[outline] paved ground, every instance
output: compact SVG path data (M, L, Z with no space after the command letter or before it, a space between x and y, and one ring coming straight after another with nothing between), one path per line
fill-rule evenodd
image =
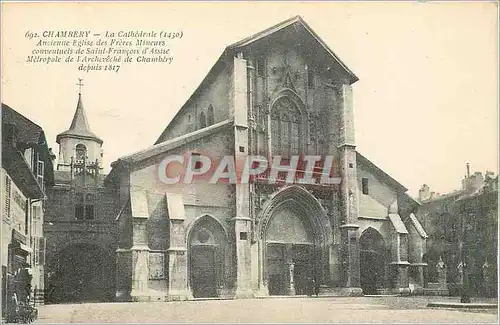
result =
M178 302L124 303L95 303L40 306L38 323L198 323L277 323L281 322L310 323L320 322L325 323L498 323L498 315L496 310L458 310L426 307L429 301L448 301L458 302L460 298L444 297L337 297L335 298L288 298L229 300L217 300ZM496 303L496 299L484 302Z

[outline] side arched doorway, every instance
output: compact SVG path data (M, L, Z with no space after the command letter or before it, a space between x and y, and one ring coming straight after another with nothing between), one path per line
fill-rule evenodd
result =
M115 293L115 258L113 254L105 251L97 245L79 243L81 244L73 244L65 248L59 255L57 269L52 272L46 287L51 291L51 300L56 303L77 302L104 302L113 301Z
M374 295L377 294L377 289L380 289L384 287L384 282L386 270L386 252L384 239L380 233L373 228L369 227L362 234L360 238L360 265L361 287L364 294Z
M188 256L189 262L188 273L189 271L189 286L192 292L194 298L218 297L220 293L220 289L226 287L224 277L227 238L226 234L220 223L210 216L203 216L195 223L190 232L188 240L189 246Z
M268 295L309 295L318 290L320 285L328 282L328 246L331 242L331 227L325 212L317 200L307 191L299 186L292 185L281 190L267 203L263 210L260 220L259 230L262 246L262 286L267 289Z

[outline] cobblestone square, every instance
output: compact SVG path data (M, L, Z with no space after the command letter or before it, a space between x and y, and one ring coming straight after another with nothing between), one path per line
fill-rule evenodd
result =
M180 302L120 303L73 304L40 306L39 311L40 316L36 323L498 323L498 310L468 310L427 308L427 303L431 301L442 301L457 302L460 298L442 297L364 297L355 298L337 297L335 298L284 298L228 300L211 300ZM488 302L497 303L493 300Z

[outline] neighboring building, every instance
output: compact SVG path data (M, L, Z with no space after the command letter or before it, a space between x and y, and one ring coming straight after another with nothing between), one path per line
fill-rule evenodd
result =
M317 288L320 295L354 295L385 292L410 293L410 281L422 287L426 233L413 214L420 205L406 194L407 189L355 150L352 86L358 79L300 17L295 17L228 47L187 102L178 112L153 146L115 161L105 182L115 189L118 207L119 239L117 254L117 300L180 300L203 297L239 297L310 294ZM261 174L248 184L209 183L207 179L197 178L187 183L166 184L162 182L166 169L163 161L167 156L178 155L193 159L198 155L209 155L215 163L222 161L224 156L234 156L237 164L256 154L266 157L281 155L286 158L302 154L334 157L334 174L342 179L341 185L285 183L280 173L275 183L268 174ZM187 171L203 169L203 165L186 163L178 167Z
M43 302L45 251L45 243L43 229L45 202L45 192L53 183L53 161L55 157L47 146L47 142L42 128L7 105L2 103L2 167L1 171L2 241L1 253L2 259L2 312L6 311L5 302L14 294L14 274L27 263L32 277L32 289L36 304Z
M498 199L498 176L494 176L492 172L469 174L469 166L467 166L467 174L462 181L462 189L446 194L441 195L431 192L429 186L423 185L419 192L419 199L421 206L417 213L417 217L424 226L429 235L427 243L427 254L425 258L429 266L426 280L431 283L438 281L435 266L441 258L447 267L447 280L450 294L459 294L459 290L463 281L463 273L461 253L461 245L463 250L465 262L469 267L465 269L469 275L469 286L472 294L480 296L496 296L497 289Z
M105 177L102 173L102 140L91 132L84 110L81 94L79 93L77 107L70 128L56 137L59 148L59 157L57 169L54 173L54 186L47 192L46 221L44 230L47 240L46 302L97 301L110 301L114 299L115 289L115 253L117 242L115 220L117 213L113 199L114 195L102 185Z

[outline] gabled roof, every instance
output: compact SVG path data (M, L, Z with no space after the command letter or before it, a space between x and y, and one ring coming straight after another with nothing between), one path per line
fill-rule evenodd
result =
M52 161L55 157L52 152L47 143L44 131L41 127L6 104L2 103L2 149L4 153L2 163L6 162L5 156L12 155L12 157L6 157L15 162L12 168L22 168L33 169L28 164L19 150L23 152L27 147L37 148L40 158L45 164L44 175L46 183L52 185L54 178ZM4 137L10 132L15 132L16 143L14 148L12 143L8 143ZM12 130L7 130L8 125L12 126Z
M29 146L34 145L38 145L41 137L44 136L42 128L38 125L19 113L9 106L3 103L2 104L2 124L14 124L17 129L17 142L25 144Z
M235 43L228 46L227 49L232 50L237 50L250 45L260 40L278 32L286 28L299 25L305 29L331 57L350 77L351 84L359 80L358 78L340 59L328 46L304 20L301 16L297 15L297 16L290 18L264 30Z
M122 161L124 162L133 164L169 151L187 143L189 143L205 137L231 125L232 125L232 120L224 120L224 121L217 123L205 128L200 129L195 131L152 146L150 147L132 154L122 157L112 164L113 168L118 163Z
M298 26L299 26L314 39L315 43L319 45L318 49L322 49L335 64L339 66L342 71L348 76L349 83L353 83L359 80L359 79L337 56L300 16L295 16L251 36L227 46L216 62L211 68L205 77L185 103L178 111L167 126L163 131L155 143L156 144L161 142L170 125L172 124L180 114L205 86L213 79L216 72L223 67L225 62L228 57L232 56L257 42L273 35L288 28L292 28L296 31ZM319 56L318 52L315 52L317 57Z
M406 192L409 190L408 189L386 173L372 162L358 152L356 152L357 163L359 164L360 163L371 169L371 171L373 171L375 175L379 177L387 183L392 186L397 190L401 192Z
M61 138L71 138L71 137L83 139L92 140L102 144L103 142L100 138L95 135L91 130L84 110L82 98L79 92L78 98L77 107L71 124L68 130L57 135L56 140L58 144Z

